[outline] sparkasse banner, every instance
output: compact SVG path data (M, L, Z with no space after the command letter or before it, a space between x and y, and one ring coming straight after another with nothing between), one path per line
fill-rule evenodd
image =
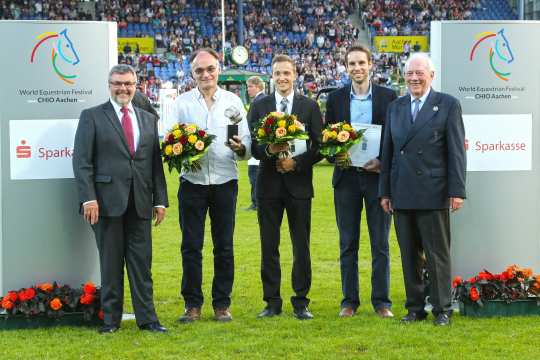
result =
M73 178L72 160L73 152L74 137L79 119L46 120L10 120L10 172L12 180L51 179Z

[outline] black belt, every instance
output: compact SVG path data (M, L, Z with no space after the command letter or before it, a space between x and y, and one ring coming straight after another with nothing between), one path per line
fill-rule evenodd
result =
M351 169L349 170L354 171L361 173L367 173L368 171L367 172L364 168L360 167L357 167L351 166L347 169Z

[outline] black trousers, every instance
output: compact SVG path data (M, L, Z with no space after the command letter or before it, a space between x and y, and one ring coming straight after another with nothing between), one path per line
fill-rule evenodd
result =
M258 198L258 219L260 227L261 247L262 252L261 263L261 275L263 286L263 298L270 306L281 310L282 304L282 299L280 294L281 274L279 246L280 242L280 229L285 209L287 214L293 250L292 287L296 295L291 297L291 302L294 308L306 307L309 303L307 296L311 286L310 233L311 209L311 199L296 199L285 193L282 198L274 199Z
M258 165L248 165L248 175L251 187L251 205L257 205L256 195L257 179L259 167Z
M138 218L135 207L132 187L129 198L128 206L124 215L117 217L99 217L98 223L93 226L99 255L101 275L101 300L104 313L104 324L119 326L122 318L124 286L124 263L127 270L133 307L138 326L157 321L153 300L153 284L151 274L152 251L151 232L151 220Z
M178 194L179 206L179 217L182 234L182 240L181 249L183 270L181 292L184 298L186 308L201 307L203 303L202 282L202 251L203 247L206 215L209 211L211 223L211 232L214 249L214 277L212 287L213 308L225 308L230 306L231 301L230 297L234 279L234 266L233 237L238 187L236 179L220 185L198 185L182 179Z
M424 309L424 283L422 279L422 272L423 266L422 253L425 253L427 269L430 281L430 302L433 306L433 313L437 315L442 312L449 312L451 308L451 274L450 241L449 209L441 210L395 210L394 215L395 227L401 254L402 264L406 294L406 302L405 306L409 312L423 313Z

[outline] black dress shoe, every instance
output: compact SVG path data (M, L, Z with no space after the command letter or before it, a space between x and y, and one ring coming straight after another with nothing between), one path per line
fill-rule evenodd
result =
M408 314L401 319L401 323L410 323L415 322L422 321L426 319L427 315L426 313L422 313L410 312Z
M279 308L270 307L266 307L263 311L258 314L257 318L265 318L277 316L281 314L282 312L283 311Z
M446 313L441 313L433 320L434 325L439 326L443 326L450 325L450 316Z
M299 319L300 320L309 320L313 319L313 314L306 308L308 307L304 307L302 308L296 308L293 313L295 318Z
M162 333L167 332L167 329L164 327L158 322L152 322L154 323L150 323L139 326L140 330L148 331L153 332L160 332Z
M102 327L98 329L98 332L101 334L109 334L114 333L119 330L119 326L113 325L103 325Z

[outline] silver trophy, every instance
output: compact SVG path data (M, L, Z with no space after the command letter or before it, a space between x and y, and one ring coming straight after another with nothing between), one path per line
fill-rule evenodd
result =
M233 106L231 106L225 110L224 115L228 118L230 123L227 127L227 141L237 135L238 135L238 123L242 120L242 116L240 110Z

